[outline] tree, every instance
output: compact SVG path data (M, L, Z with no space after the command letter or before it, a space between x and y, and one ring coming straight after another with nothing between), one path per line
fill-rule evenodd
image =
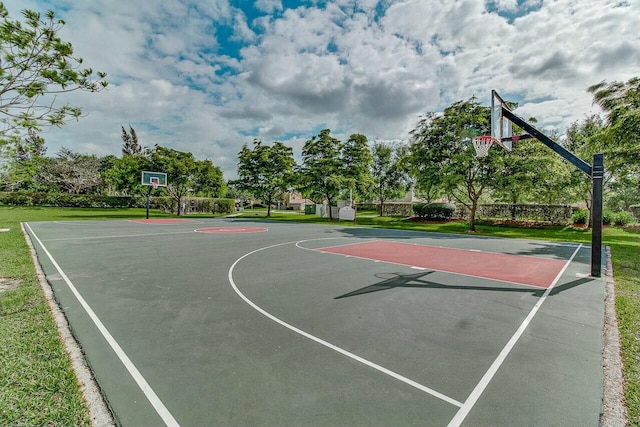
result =
M587 88L594 96L594 102L600 105L607 115L607 125L593 141L597 142L594 147L604 150L607 166L620 180L630 177L635 177L637 187L640 191L640 77L635 77L624 83L615 81L611 83L602 82Z
M226 183L223 178L223 171L218 167L213 165L211 160L205 159L207 160L195 160L195 168L192 177L192 191L194 195L201 197L221 197L225 195L227 191Z
M303 163L299 171L300 177L299 185L305 197L319 202L325 200L329 203L329 217L333 220L331 208L337 200L340 193L348 183L343 165L342 156L343 144L337 139L331 136L329 129L324 129L316 136L305 142L302 152L302 159Z
M40 179L44 165L48 162L45 158L46 148L44 144L46 141L31 129L23 140L16 140L14 145L5 150L5 156L7 160L2 176L3 186L13 191L46 191L47 184Z
M166 189L169 194L177 203L177 215L179 216L182 211L182 200L192 189L192 174L196 167L195 160L192 153L183 152L169 148L156 145L151 154L151 161L153 170L167 173L167 185Z
M123 141L123 145L122 152L123 156L133 156L142 154L142 149L138 142L138 139L135 130L129 125L130 132L128 133L123 126L121 126L122 132L121 137Z
M142 171L149 170L153 168L150 160L147 155L132 156L125 155L121 158L114 158L109 160L109 164L103 166L103 176L110 189L115 192L124 195L145 195L148 188L141 184L141 177Z
M468 101L459 101L446 108L442 115L430 114L420 120L417 127L411 132L412 140L411 148L412 170L422 187L429 186L441 187L456 200L466 206L470 211L470 230L475 232L476 214L479 199L495 180L495 175L498 171L499 160L495 153L495 148L490 151L488 157L478 158L471 144L471 136L475 133L490 134L490 109L479 104L472 98ZM431 182L424 182L425 178Z
M372 164L373 188L373 192L380 206L380 215L384 215L384 202L390 199L400 197L405 190L408 178L402 166L402 147L394 148L388 144L382 143L377 143L373 145L372 155L373 159Z
M343 175L346 180L345 184L346 188L355 192L356 198L369 198L372 190L373 180L371 169L373 160L366 136L359 134L352 134L347 141L343 144L341 156L342 160ZM345 198L348 195L344 194Z
M567 138L565 144L566 148L587 162L591 164L595 152L599 150L599 136L603 131L605 126L601 118L597 114L586 118L583 122L575 122L568 127L567 132ZM571 186L575 191L578 198L586 203L587 208L591 211L592 189L592 182L591 178L577 169L573 168L570 173L571 175ZM605 170L604 185L610 180L611 174ZM589 218L589 226L591 226L591 218Z
M235 185L238 189L247 191L267 205L267 216L270 216L271 206L276 200L289 190L292 183L294 164L293 151L291 147L286 146L280 142L274 142L272 146L264 145L256 138L253 142L253 150L245 144L239 154L238 173L239 179L235 181Z
M73 58L73 49L71 44L62 40L58 35L65 23L61 19L56 19L52 11L47 12L43 18L39 13L29 10L23 10L24 24L9 17L6 7L0 1L0 102L0 144L19 140L31 131L40 131L52 126L61 126L70 120L79 118L82 113L80 108L66 104L62 105L56 104L58 94L79 90L97 92L107 86L106 73L98 72L96 80L92 68L82 68L82 58Z
M62 191L74 194L89 194L97 192L102 184L101 161L97 156L76 153L66 148L62 148L57 155L47 166L44 173L47 182L57 185Z

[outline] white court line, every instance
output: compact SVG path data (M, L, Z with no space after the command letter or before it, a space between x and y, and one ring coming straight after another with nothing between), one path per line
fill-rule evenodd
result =
M187 234L191 234L195 232L195 230L190 231L174 232L154 233L132 234L121 235L101 236L72 237L66 238L43 239L42 242L61 241L85 240L102 239L122 238L137 237L144 237L153 236L168 235Z
M258 252L276 247L293 244L296 244L309 241L331 239L329 238L323 238L321 239L314 239L288 242L267 246L250 252L237 259L230 268L228 272L228 279L235 292L249 305L257 311L268 318L292 331L343 355L359 362L426 393L458 407L462 407L462 403L452 398L381 366L328 342L306 332L284 321L269 313L254 303L239 290L233 278L233 272L237 264L244 259Z
M447 427L459 427L473 407L496 373L506 358L526 329L550 293L581 248L583 244L580 244L569 259L539 300L531 310L520 326L502 350L484 375L466 400L464 404L458 411Z
M31 228L26 222L25 225L46 254L58 272L74 295L118 357L164 422L168 426L180 426L153 390L136 367L123 350L76 288Z

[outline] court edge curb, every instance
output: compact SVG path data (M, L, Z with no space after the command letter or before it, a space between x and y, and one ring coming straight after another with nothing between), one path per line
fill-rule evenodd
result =
M96 381L90 368L87 364L82 350L71 330L66 317L60 308L44 272L39 262L31 239L22 222L21 228L30 252L31 257L35 267L38 281L41 286L57 327L59 336L71 361L73 369L90 412L91 425L95 427L112 427L117 425L106 401Z
M615 285L610 247L606 246L606 291L603 336L604 345L603 352L603 376L604 381L603 388L602 411L599 424L600 427L626 427L626 412L624 402L624 394L621 353L618 325L615 304Z

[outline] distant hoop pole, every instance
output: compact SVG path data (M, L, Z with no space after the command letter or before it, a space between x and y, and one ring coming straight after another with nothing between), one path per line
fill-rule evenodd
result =
M146 196L146 204L145 202L146 208L146 219L149 219L150 198L150 195L153 187L151 186L149 186Z

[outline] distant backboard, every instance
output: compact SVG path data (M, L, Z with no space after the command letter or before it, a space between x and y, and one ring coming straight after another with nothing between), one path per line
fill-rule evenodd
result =
M142 171L141 184L143 185L152 186L156 184L155 186L163 187L167 187L167 174L162 172Z
M494 141L510 152L512 148L512 142L510 138L512 137L512 122L503 116L503 109L510 111L509 107L502 99L495 90L492 90L491 95L491 135Z

